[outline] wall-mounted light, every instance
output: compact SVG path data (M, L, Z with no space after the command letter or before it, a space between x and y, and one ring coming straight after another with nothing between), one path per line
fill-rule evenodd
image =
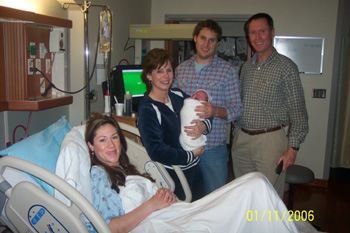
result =
M10 0L12 1L4 0L0 0L0 5L7 7L13 8L21 10L35 12L35 11L37 7L36 5L40 5L40 3L35 3L35 1L21 0Z

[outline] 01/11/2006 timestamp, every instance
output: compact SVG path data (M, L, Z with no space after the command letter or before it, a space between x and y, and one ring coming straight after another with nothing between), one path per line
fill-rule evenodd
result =
M262 213L256 210L248 210L247 213L247 220L250 221L258 221L262 222L264 219L268 221L281 221L281 222L285 219L288 221L307 221L312 222L314 219L314 211L312 210L307 211L305 210L301 211L297 210L293 211L294 210L286 210L282 213L277 210L275 211L268 210L264 210Z

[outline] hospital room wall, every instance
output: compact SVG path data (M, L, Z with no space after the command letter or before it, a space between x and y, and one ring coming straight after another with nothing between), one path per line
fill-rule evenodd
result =
M63 18L67 18L68 15L66 11L62 10L59 3L55 0L10 0L12 1L4 0L0 0L0 5L3 6L15 8L23 10L32 11L39 14L48 15ZM26 111L4 111L0 113L0 150L5 148L8 141L12 143L13 131L17 125L22 125L26 127L28 122L30 112ZM55 108L46 110L32 112L31 121L28 133L31 135L44 129L53 123L61 117L59 116L66 115L68 121L69 117L69 110L68 106L63 106ZM22 138L25 134L23 129L19 128L16 131L16 135L15 142Z
M330 98L334 89L334 82L332 86L332 81L337 79L337 66L336 61L338 52L335 47L336 43L336 31L338 11L338 1L318 0L312 0L308 1L300 0L293 1L259 0L248 0L243 2L238 0L220 0L216 1L206 0L192 0L194 1L180 0L165 1L159 0L152 0L152 18L151 23L155 24L160 23L165 23L165 15L207 15L252 15L259 12L265 12L270 14L274 18L275 24L275 34L286 36L321 37L325 38L325 45L323 71L323 75L309 75L301 74L301 78L305 93L306 101L309 117L309 132L305 141L301 146L296 163L307 166L313 170L317 179L328 179L330 154L329 149L331 145L332 137L333 114L330 110L331 103ZM319 88L326 89L328 96L324 99L318 99L312 98L312 88ZM163 42L155 41L151 43L151 47L160 47L165 46Z
M83 14L78 7L70 7L69 10L63 10L57 0L0 0L0 5L9 7L22 6L21 10L30 10L36 13L69 19L73 21L73 27L70 31L70 84L72 92L84 86L85 81L84 76L84 41ZM139 23L150 23L151 11L151 0L94 0L92 4L102 4L107 5L111 8L113 15L113 35L112 66L117 65L121 59L126 59L132 63L134 59L134 50L130 49L124 52L123 49L127 41L129 33L129 25ZM31 135L45 128L58 119L61 115L66 115L71 125L75 126L80 124L85 118L85 92L81 92L73 95L73 102L71 105L40 111L33 112L29 133ZM25 111L8 111L6 112L0 112L0 132L5 132L0 134L0 149L4 149L9 137L12 142L12 131L18 125L22 125L27 126L29 112ZM98 15L101 8L91 7L89 11L89 28L90 68L92 68L93 58L95 53L98 23ZM96 89L98 94L97 102L91 103L91 111L103 111L103 97L101 85L96 85L96 77L94 76L91 83L91 89ZM19 139L25 135L19 128L16 134ZM130 41L127 46L132 46L134 42ZM60 1L63 2L73 2L71 1Z
M126 59L130 64L134 64L134 48L124 51L124 46L131 47L134 43L133 39L126 45L129 35L129 24L150 23L151 17L151 0L130 0L126 1L122 0L94 0L93 4L99 4L108 5L111 9L113 18L112 31L113 35L111 63L111 67L116 66L122 59ZM80 11L74 10L69 10L69 14L68 18L73 21L73 27L71 30L71 77L71 86L72 90L80 89L84 83L84 56L83 51L84 47L83 38L84 33L83 24L83 15ZM102 8L91 7L89 11L89 47L90 53L89 60L90 70L91 72L94 60L99 21L98 16ZM85 120L85 116L84 93L80 93L73 96L73 104L69 106L70 118L70 124L75 125L80 124L82 120ZM97 100L91 102L91 111L104 111L104 106L102 88L101 84L97 84L96 73L95 73L90 83L90 90L97 90ZM127 64L124 60L121 64Z

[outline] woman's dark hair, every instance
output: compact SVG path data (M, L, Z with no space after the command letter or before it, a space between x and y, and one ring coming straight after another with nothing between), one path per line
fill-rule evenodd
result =
M218 42L220 42L220 41L222 37L222 29L220 25L216 22L214 20L208 19L206 20L200 21L196 26L193 32L193 37L198 36L200 32L203 28L207 28L215 32L217 35Z
M152 83L147 79L147 75L152 73L152 71L170 63L173 69L173 59L171 55L167 50L158 48L155 48L148 52L146 56L143 61L142 65L143 71L141 77L142 80L146 85L147 90L150 91L152 88Z
M94 139L96 135L97 130L102 126L108 124L112 125L117 131L117 133L120 139L121 149L119 160L120 167L111 167L101 162L93 152L89 149L90 160L91 162L91 167L97 165L104 168L110 179L112 184L112 188L119 193L119 189L118 185L125 186L125 180L127 175L138 175L143 176L153 181L154 181L150 176L146 174L142 174L137 170L135 166L131 164L128 157L126 152L127 150L127 144L126 140L118 123L111 117L98 114L89 119L86 125L85 138L86 143L88 144L88 141L92 145L94 145Z
M252 22L250 21L261 19L263 18L266 19L269 26L270 30L274 29L274 23L272 18L269 14L265 13L258 13L250 17L246 23L245 24L245 31L247 36L249 36L249 24Z

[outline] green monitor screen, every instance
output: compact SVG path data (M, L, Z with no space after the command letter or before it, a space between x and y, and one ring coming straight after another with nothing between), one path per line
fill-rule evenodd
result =
M142 69L124 69L126 70L122 70L123 81L124 83L125 93L129 90L133 97L138 97L143 96L146 91L147 91L146 86L141 79Z

